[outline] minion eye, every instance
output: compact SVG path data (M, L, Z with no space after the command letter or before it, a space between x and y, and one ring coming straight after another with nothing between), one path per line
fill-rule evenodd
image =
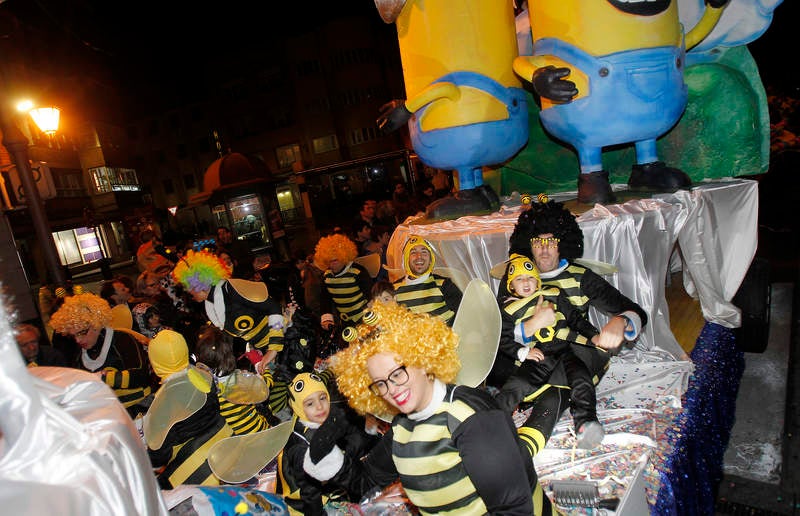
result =
M516 267L513 265L512 264L509 268L508 275L513 275Z
M533 264L530 262L524 262L524 268L528 271L532 271L533 269Z
M299 380L292 385L292 389L296 392L302 392L304 388L304 382L303 380Z

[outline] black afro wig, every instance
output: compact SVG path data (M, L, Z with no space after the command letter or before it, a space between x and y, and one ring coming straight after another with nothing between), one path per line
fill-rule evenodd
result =
M573 214L561 203L548 200L544 202L535 202L531 204L531 208L521 213L509 241L509 254L518 253L532 258L531 239L540 235L550 233L559 240L559 254L562 259L573 260L583 256L583 234Z

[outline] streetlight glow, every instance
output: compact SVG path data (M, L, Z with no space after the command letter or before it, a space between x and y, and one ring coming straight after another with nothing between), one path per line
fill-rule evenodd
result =
M27 113L28 112L34 107L34 103L29 99L24 99L26 100L22 100L17 103L16 108L19 112L23 113Z
M41 108L31 109L29 113L40 130L46 134L49 135L55 134L58 128L60 115L60 110L55 107L43 107Z

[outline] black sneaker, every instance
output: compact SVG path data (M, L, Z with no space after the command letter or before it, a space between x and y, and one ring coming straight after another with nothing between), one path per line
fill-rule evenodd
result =
M578 180L578 201L582 203L591 204L599 203L604 204L616 201L608 179L608 172L604 171L597 171L599 172L585 173L580 174Z
M692 182L688 175L682 171L678 169L666 166L664 162L657 161L655 162L639 165L633 165L631 174L628 183L629 187L633 190L669 192L673 192L679 189L691 186Z

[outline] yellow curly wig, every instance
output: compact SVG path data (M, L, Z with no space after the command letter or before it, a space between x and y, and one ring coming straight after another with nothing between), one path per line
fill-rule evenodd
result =
M359 324L356 329L359 337L346 348L333 356L331 360L331 368L336 376L339 389L348 399L350 406L362 415L368 413L379 415L395 414L397 410L382 398L374 395L368 387L372 382L366 364L368 358L383 351L394 354L398 363L424 370L443 382L448 383L454 380L461 366L456 350L459 337L439 317L432 317L427 314L414 314L400 304L376 302L372 308L378 319L376 325Z
M345 235L338 234L334 234L329 236L321 238L317 244L315 250L315 261L323 265L327 268L329 263L332 259L336 259L345 264L353 261L358 255L358 251L354 242Z
M109 325L112 318L111 308L107 301L92 293L84 293L65 298L64 304L50 317L50 324L55 331L62 334L73 334L84 330L88 327L98 330Z

